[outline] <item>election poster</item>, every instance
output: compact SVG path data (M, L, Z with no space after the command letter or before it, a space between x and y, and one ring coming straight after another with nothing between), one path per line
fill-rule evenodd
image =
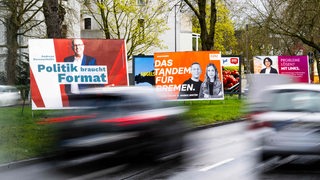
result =
M191 51L189 52L164 52L154 53L154 62L155 84L156 88L168 93L168 99L175 100L202 100L206 99L211 100L215 100L224 99L223 85L222 80L222 74L221 55L220 51Z
M148 55L150 56L133 56L133 63L134 83L135 86L154 86L155 84L154 64L154 59L153 55Z
M223 77L224 93L227 94L240 94L241 92L241 75L240 77L241 71L240 64L241 64L240 60L240 56L222 56L222 71Z
M258 56L254 57L254 73L276 74L281 74L288 75L294 78L295 81L305 83L309 83L311 82L309 72L309 63L308 56Z
M32 109L61 109L70 107L71 100L68 95L73 94L79 94L83 89L110 86L128 86L128 79L125 40L87 39L29 39L30 69L30 78Z

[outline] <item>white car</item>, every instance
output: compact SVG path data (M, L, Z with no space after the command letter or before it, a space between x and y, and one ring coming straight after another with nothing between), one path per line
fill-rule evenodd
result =
M12 86L4 85L0 85L0 107L8 106L12 106L17 104L21 98L20 93L20 92L16 87Z
M247 121L249 124L248 128L252 130L263 128L267 128L269 133L264 134L258 142L261 147L261 152L259 158L260 161L265 161L275 157L284 158L294 155L320 155L320 85L316 84L309 84L296 83L292 84L276 85L268 88L261 93L263 97L262 96L259 102L252 105L258 107L249 109L247 113Z

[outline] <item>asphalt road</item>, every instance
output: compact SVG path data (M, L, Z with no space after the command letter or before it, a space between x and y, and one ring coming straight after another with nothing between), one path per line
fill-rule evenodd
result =
M262 180L266 179L271 180L320 179L320 158L315 156L303 157L292 157L284 161L271 161L264 163L257 163L256 158L260 148L256 145L255 141L264 131L258 131L250 132L245 129L245 121L221 126L208 128L190 132L186 137L186 147L182 159L174 158L168 160L164 162L156 163L147 162L139 157L131 158L113 156L99 159L90 163L82 163L59 164L59 167L51 161L30 161L25 163L2 166L0 173L0 179L4 179L8 180L17 179L31 180L38 179L46 180L59 179L77 180L92 179L155 179L183 180L187 179L212 180L212 179L219 180Z

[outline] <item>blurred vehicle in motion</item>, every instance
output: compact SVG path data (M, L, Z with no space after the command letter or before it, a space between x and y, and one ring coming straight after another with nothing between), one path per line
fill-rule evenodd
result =
M8 106L12 106L18 104L19 100L21 99L20 94L20 92L16 87L12 86L4 85L0 85L0 107Z
M251 108L247 113L248 128L254 130L262 128L266 128L267 131L259 138L258 145L261 145L261 152L259 155L259 161L266 161L274 157L285 158L291 155L320 155L320 86L315 84L291 83L293 84L275 85L270 87L261 92L263 95L260 99L259 103L255 103L256 108Z
M120 154L142 155L142 158L150 158L150 160L163 160L171 156L180 155L183 148L183 136L186 131L186 125L182 115L187 111L187 107L178 106L163 100L161 95L153 88L149 87L109 87L105 88L88 89L81 92L81 94L74 94L72 98L77 102L77 107L67 110L63 110L63 113L58 116L49 117L41 121L42 124L54 124L56 131L57 145L56 154L61 160L66 161L76 160L80 161L94 156Z

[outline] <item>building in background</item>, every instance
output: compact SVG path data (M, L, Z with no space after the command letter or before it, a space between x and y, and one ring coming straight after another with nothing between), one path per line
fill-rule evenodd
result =
M168 11L165 16L167 22L168 30L163 33L160 37L165 48L154 47L144 54L149 55L153 55L154 52L163 52L186 51L190 51L197 50L199 35L192 33L192 27L191 18L192 14L185 10L181 9L180 4L180 0L175 1L168 1L167 6ZM67 1L61 1L67 12L63 23L66 30L66 38L72 38L76 37L85 38L104 38L103 32L100 28L95 20L89 14L85 14L86 10L77 0L69 0ZM5 37L6 28L1 22L0 25L0 84L5 84L5 75L6 70L5 66L6 60L6 54L7 50L5 46L6 42L6 35ZM27 35L31 37L36 38L46 38L45 27L44 22L40 27L44 29L40 31L37 29L33 32L35 36L31 33ZM27 47L29 37L23 36L18 37L20 45ZM137 0L137 5L142 6L152 1L157 1L155 0ZM34 18L40 20L44 19L43 13L38 13L40 14ZM128 62L129 68L129 73L132 72L131 65L132 62ZM24 48L19 50L28 53L28 48ZM40 0L38 4L43 5Z
M162 49L156 47L151 50L147 54L152 54L155 52L163 52L186 51L194 51L193 47L197 47L199 37L200 36L192 33L192 24L191 20L192 14L186 10L180 7L180 0L176 1L172 1L168 2L167 7L168 11L166 15L164 15L167 19L167 25L169 29L162 34L159 38L163 41L163 45L167 47ZM103 30L102 31L94 18L88 14L80 14L81 23L80 21L81 37L84 38L104 38ZM137 0L137 5L142 6L149 2L144 0ZM193 41L194 38L197 41ZM155 1L157 0L150 0ZM143 20L144 19L138 19Z

